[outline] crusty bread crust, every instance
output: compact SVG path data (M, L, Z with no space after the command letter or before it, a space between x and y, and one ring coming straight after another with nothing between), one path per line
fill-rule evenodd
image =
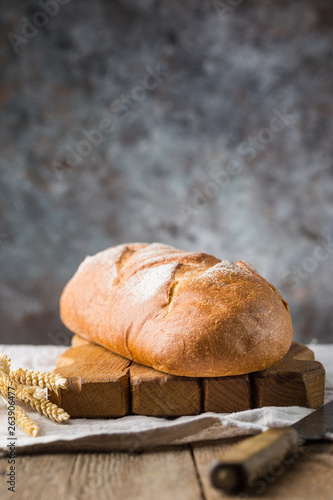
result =
M195 377L212 377L242 374L262 370L280 361L287 352L291 344L293 332L288 305L276 289L257 273L249 264L240 261L235 264L204 253L185 252L163 244L132 243L115 246L85 259L65 288L60 299L60 312L63 323L73 332L136 362L170 374Z

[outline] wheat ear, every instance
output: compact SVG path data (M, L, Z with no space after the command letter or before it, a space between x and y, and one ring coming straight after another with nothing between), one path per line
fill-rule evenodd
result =
M23 409L16 405L15 406L15 424L19 427L25 432L29 435L36 437L38 435L39 431L39 427L27 414ZM2 396L0 396L0 397L4 402L8 407L8 403L6 399Z
M28 434L35 437L39 434L39 427L27 414L21 407L17 406L16 407L16 422L19 427Z
M6 388L8 393L8 387L12 387L15 392L15 397L24 401L33 398L42 399L40 398L45 398L46 394L45 392L46 390L39 387L31 386L27 386L19 384L3 373L0 372L0 390L3 395L7 397Z
M0 353L0 392L5 396L7 396L6 391L11 382L9 377L11 361L7 355L3 353Z
M20 368L10 372L11 378L21 384L29 386L38 386L42 388L47 388L54 391L58 394L60 388L62 389L66 389L66 378L61 377L59 374L44 372L37 372L30 370Z
M0 380L0 392L3 396L7 397L8 390L6 385L5 385L1 379Z
M0 371L4 372L7 376L9 374L10 370L11 361L7 355L3 353L0 353Z
M16 385L16 392L15 394L16 398L20 399L26 402L30 400L31 399L44 399L46 395L44 390L42 388L33 386L26 386L22 385L18 384L20 385Z
M30 398L23 400L27 403L35 410L44 415L48 417L54 421L60 423L69 419L70 415L61 408L54 404L52 402L45 398L38 399L34 398Z
M17 385L15 382L11 380L9 376L2 370L0 368L0 385L1 385L8 388L9 386L11 387L12 385L15 390L17 386ZM6 393L5 395L7 396Z

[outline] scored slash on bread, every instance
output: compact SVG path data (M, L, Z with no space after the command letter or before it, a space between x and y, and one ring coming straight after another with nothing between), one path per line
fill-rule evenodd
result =
M285 356L291 344L293 331L288 305L276 289L256 272L248 263L239 261L235 264L204 253L183 251L164 244L131 243L112 247L84 260L73 277L66 286L60 299L60 310L62 321L71 331L131 360L170 374L192 377L213 377L243 374L262 370L275 364Z

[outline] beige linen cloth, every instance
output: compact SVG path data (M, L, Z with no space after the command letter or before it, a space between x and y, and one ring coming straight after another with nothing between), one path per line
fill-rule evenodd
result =
M265 430L271 426L286 426L295 422L313 411L303 407L268 407L229 414L207 413L195 416L187 416L170 419L134 415L110 419L70 419L67 423L57 424L22 405L27 412L40 425L40 436L34 438L27 435L17 427L16 434L16 452L21 453L72 451L99 451L122 450L133 451L151 448L156 446L171 445L207 440L254 434ZM57 357L69 347L56 346L0 345L0 352L5 352L12 360L12 369L20 367L41 371L52 371L55 367ZM314 344L309 346L315 353L315 358L324 365L326 372L325 402L333 400L333 344L324 345ZM7 408L0 400L0 455L8 454ZM325 437L333 441L333 432L328 432Z

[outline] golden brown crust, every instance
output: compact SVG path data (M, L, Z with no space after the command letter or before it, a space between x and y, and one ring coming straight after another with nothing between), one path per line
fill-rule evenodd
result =
M287 353L292 341L292 324L288 306L276 289L263 278L247 263L239 261L235 264L217 259L207 254L181 251L167 245L159 244L134 243L115 246L86 259L66 286L60 300L60 310L62 321L71 331L141 364L175 375L201 377L235 375L262 370L276 363Z

